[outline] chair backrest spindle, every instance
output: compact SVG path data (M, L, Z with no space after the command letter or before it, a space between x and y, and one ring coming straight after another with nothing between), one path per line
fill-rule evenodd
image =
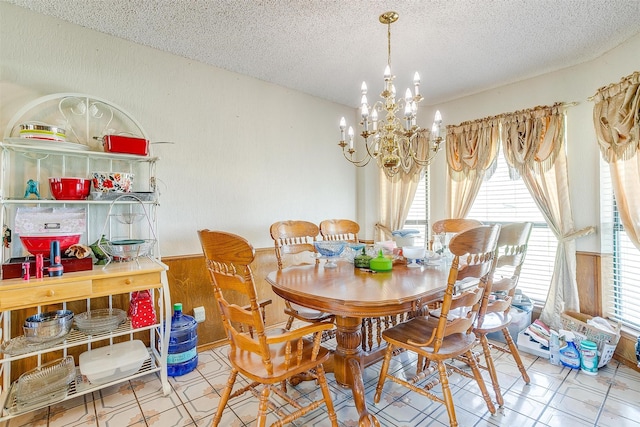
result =
M355 243L359 243L359 239L358 234L360 230L359 224L351 220L345 219L331 219L327 220L323 220L319 226L320 232L324 240L337 240Z

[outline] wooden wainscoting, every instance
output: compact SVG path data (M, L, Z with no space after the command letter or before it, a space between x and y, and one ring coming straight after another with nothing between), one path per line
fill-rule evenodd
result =
M603 314L602 301L601 265L601 255L598 253L584 252L576 252L576 275L580 305L580 312L594 316L600 316Z
M186 255L184 256L166 257L161 260L170 267L167 273L172 303L179 302L183 304L183 310L185 314L193 315L193 308L201 306L205 308L205 321L199 324L198 331L198 348L203 351L226 339L221 321L219 311L211 290L211 279L205 266L204 255ZM261 299L271 299L272 303L266 307L266 325L271 325L283 322L288 318L284 315L284 303L282 299L274 294L270 286L265 279L266 275L277 268L277 262L273 248L256 249L256 258L251 265L258 294ZM243 305L248 301L233 301L238 304Z

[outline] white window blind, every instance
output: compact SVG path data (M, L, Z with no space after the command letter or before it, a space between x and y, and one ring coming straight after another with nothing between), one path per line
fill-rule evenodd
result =
M606 300L605 307L607 316L633 329L640 330L640 280L640 251L633 244L627 235L621 222L613 193L610 174L608 165L602 162L601 185L601 192L603 243L602 241L603 253L611 253L611 264L603 268L605 274L602 281Z
M429 234L428 229L430 221L429 208L429 203L430 199L429 194L429 168L427 167L423 177L420 181L411 207L404 225L403 229L415 229L420 231L420 235L415 240L415 245L424 245Z
M480 220L485 223L492 223L505 224L513 222L529 221L535 223L529 240L527 253L520 277L518 288L526 295L536 302L541 304L545 302L552 277L557 246L557 240L548 227L536 204L521 179L515 180L510 180L508 167L501 153L499 153L497 169L488 181L483 182L478 195L467 217Z

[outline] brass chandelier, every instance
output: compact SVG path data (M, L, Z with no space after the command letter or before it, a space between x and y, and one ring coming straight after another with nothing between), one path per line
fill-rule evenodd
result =
M373 106L369 105L367 98L367 86L364 81L361 87L361 123L363 131L359 134L364 138L366 152L359 160L355 155L353 127L349 126L348 131L345 117L341 118L340 125L341 138L338 145L342 147L344 157L358 167L365 167L372 158L376 159L379 166L389 178L394 176L399 172L411 173L416 165L420 167L429 165L439 151L443 140L440 135L442 119L439 111L436 112L430 135L416 125L418 105L423 99L419 92L420 76L416 71L413 81L414 92L407 88L404 98L396 99L396 91L393 83L395 76L391 74L391 24L397 21L399 17L398 13L391 11L380 15L379 21L388 27L388 62L384 72L384 89L379 96L383 99L377 101ZM396 116L399 111L404 113L403 119Z

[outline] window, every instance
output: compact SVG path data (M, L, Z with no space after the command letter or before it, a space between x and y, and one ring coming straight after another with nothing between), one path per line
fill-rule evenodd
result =
M419 230L420 234L415 240L415 245L424 245L427 238L428 240L429 232L428 228L430 223L429 208L429 168L427 167L424 175L420 181L411 207L404 225L403 229L412 229Z
M479 220L486 223L493 223L504 224L512 222L527 221L533 222L534 226L529 240L527 253L518 284L518 288L526 295L537 303L542 304L546 301L547 295L554 269L557 240L549 228L524 183L521 179L511 180L509 176L509 169L503 156L499 152L496 170L492 176L482 184L477 197L467 217Z
M640 329L640 312L637 307L640 302L640 285L637 280L640 275L640 251L636 248L628 237L620 221L615 200L613 204L614 214L612 245L613 249L612 270L612 278L603 283L612 283L610 302L610 315L616 320L635 329Z
M611 258L603 257L603 272L602 283L606 286L603 292L606 298L605 309L608 317L636 330L640 329L640 312L638 308L640 301L640 284L637 279L640 275L640 252L633 244L626 233L620 219L612 188L608 165L602 161L601 186L601 193L603 210L602 215L602 254L611 254Z

